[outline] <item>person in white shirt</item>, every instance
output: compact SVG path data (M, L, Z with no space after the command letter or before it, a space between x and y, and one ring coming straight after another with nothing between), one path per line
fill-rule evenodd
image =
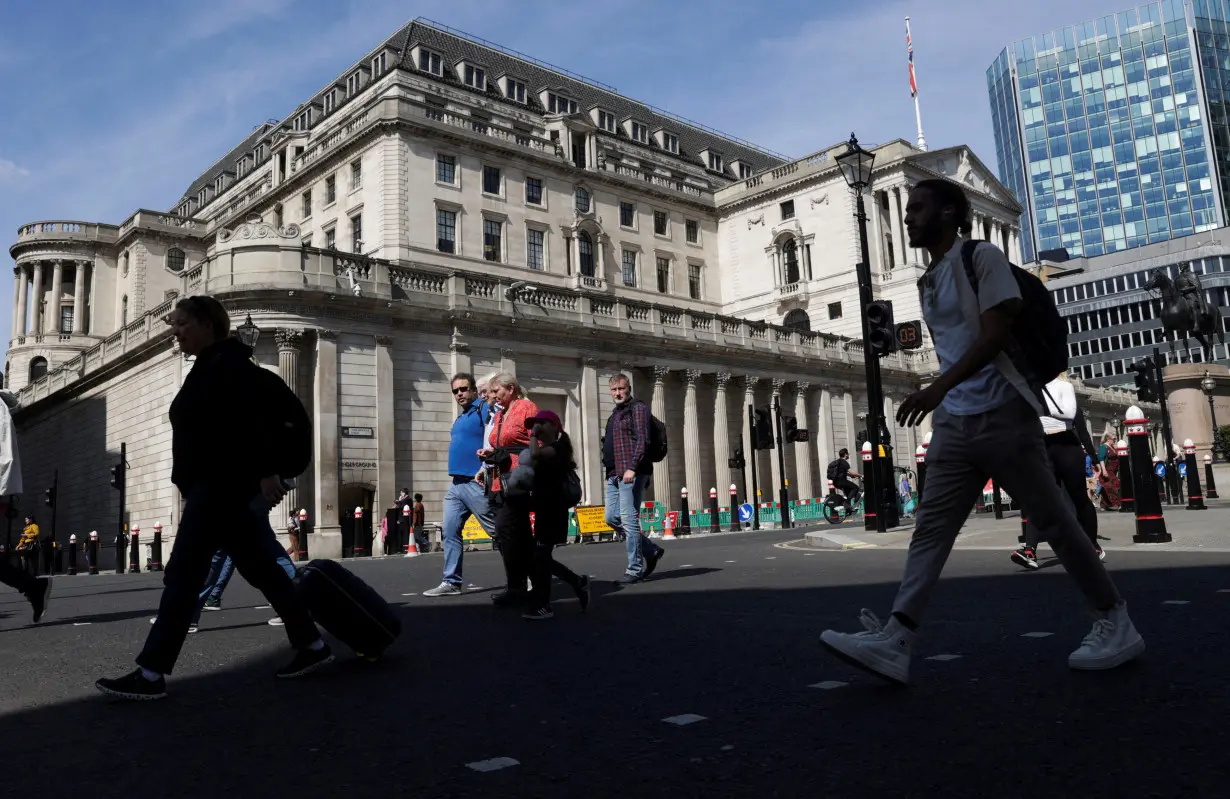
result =
M1038 419L1042 411L1040 399L1006 353L1014 319L1022 307L1022 293L1010 265L1001 251L987 242L975 245L971 254L973 282L965 270L963 252L971 226L969 201L960 186L944 179L921 180L910 192L904 221L911 247L928 249L932 262L918 284L923 313L931 332L942 373L932 384L902 401L895 418L903 426L915 426L934 410L932 442L927 453L927 483L891 617L884 625L867 609L860 616L866 631L854 634L825 630L820 640L833 654L888 681L908 683L910 655L918 626L958 534L988 478L994 476L1029 513L1087 599L1097 618L1091 631L1068 657L1069 668L1086 670L1109 669L1125 663L1144 650L1144 642L1127 615L1127 608L1054 479Z
M1064 374L1045 386L1044 393L1046 412L1040 416L1047 452L1056 480L1072 504L1080 525L1092 543L1099 559L1105 560L1105 554L1098 542L1098 527L1097 512L1090 499L1086 481L1085 458L1087 454L1097 465L1097 451L1093 444L1073 386ZM1038 526L1031 521L1026 521L1025 544L1012 552L1011 559L1026 569L1035 570L1039 568L1036 552L1041 535Z
M15 431L10 412L18 403L15 395L7 391L0 391L0 447L0 509L3 509L8 497L23 494L20 458L15 437ZM53 585L51 576L37 578L11 564L10 553L0 554L0 582L21 592L30 602L33 609L33 620L36 624L44 618L49 602Z

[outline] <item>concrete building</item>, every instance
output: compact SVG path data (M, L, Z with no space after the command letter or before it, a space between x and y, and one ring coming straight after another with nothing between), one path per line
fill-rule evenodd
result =
M127 519L147 530L157 520L172 538L181 502L169 480L170 433L165 411L191 365L176 353L163 320L178 296L208 292L225 302L237 325L249 317L260 331L256 356L298 391L317 425L315 461L285 507L308 508L314 554L337 557L353 548L356 506L365 512L362 533L405 485L424 494L430 515L438 520L453 404L448 381L454 372L514 371L535 403L559 412L577 445L586 503L602 503L600 436L610 409L607 378L623 371L669 429L671 454L656 470L651 496L675 506L681 487L698 496L739 481L726 462L740 445L748 453L746 407L778 400L812 439L786 453L785 476L769 452L759 458L765 499L784 476L793 498L823 493L823 468L841 446L853 447L866 408L854 267L859 254L853 199L833 158L844 144L794 161L617 94L607 87L425 21L414 21L369 53L283 120L263 125L199 177L170 211L139 210L119 225L48 220L23 226L13 247L17 301L5 375L23 402L17 418L31 497L60 469L60 533L116 530L118 497L107 481L122 442L130 462ZM904 245L901 208L913 182L942 174L964 183L978 213L980 231L1019 258L1019 204L965 146L924 153L900 139L876 147L875 181L868 196L874 290L896 302L899 320L919 316L915 282L927 258ZM883 362L887 414L937 368L931 350L893 354ZM1083 388L1095 429L1120 416L1130 400L1124 392ZM893 430L896 461L907 466L922 432Z

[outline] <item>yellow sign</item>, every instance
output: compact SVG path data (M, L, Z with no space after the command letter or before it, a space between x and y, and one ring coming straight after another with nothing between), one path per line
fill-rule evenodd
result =
M612 532L614 531L605 522L605 506L577 506L575 510L575 516L579 533L583 535Z
M462 537L463 541L485 541L489 540L489 536L478 521L477 517L471 514L467 519L462 531Z

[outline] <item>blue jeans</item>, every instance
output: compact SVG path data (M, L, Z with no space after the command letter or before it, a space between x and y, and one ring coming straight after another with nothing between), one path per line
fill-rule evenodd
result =
M200 593L192 621L192 625L199 625L203 607L208 600L219 602L234 572L233 560L224 550L220 549L212 557L210 572L203 589ZM296 569L279 545L270 552L276 556L279 565L293 580L297 576ZM261 541L267 545L267 540Z
M608 478L606 486L605 507L605 521L612 529L625 535L628 559L626 575L639 578L645 571L645 558L657 555L662 550L659 546L641 533L639 514L645 488L651 479L651 475L638 475L632 483L625 483L620 476Z
M462 530L470 515L474 515L488 536L494 536L495 516L482 486L471 477L452 476L453 482L447 492L443 502L443 526L444 568L443 581L459 587L463 585L462 570L464 548L462 538Z

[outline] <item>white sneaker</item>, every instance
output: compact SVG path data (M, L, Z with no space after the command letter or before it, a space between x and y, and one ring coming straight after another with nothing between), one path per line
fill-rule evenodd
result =
M448 582L442 582L438 587L423 592L423 596L428 597L456 596L462 594L463 590L461 587Z
M267 624L271 626L284 626L284 621L279 617L274 617L268 620Z
M1090 633L1086 635L1081 644L1069 657L1069 668L1081 670L1103 670L1115 668L1139 656L1145 649L1145 642L1128 616L1125 602L1121 602L1105 616L1095 621Z
M904 684L908 682L910 657L915 633L904 627L895 617L891 617L887 625L883 625L872 611L863 608L859 617L867 631L854 634L841 633L831 630L824 631L821 636L821 643L839 658L893 682Z

